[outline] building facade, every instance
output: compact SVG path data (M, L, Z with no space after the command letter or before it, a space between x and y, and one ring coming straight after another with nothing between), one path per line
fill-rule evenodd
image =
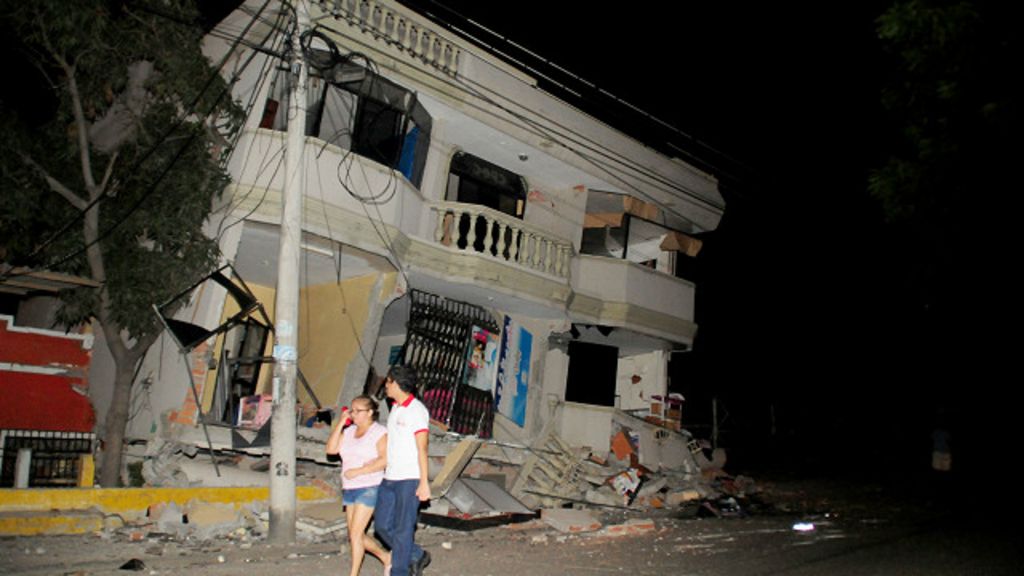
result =
M662 154L543 91L535 78L393 1L343 1L311 4L312 29L300 42L310 71L306 118L289 118L289 32L294 26L292 12L275 3L247 2L225 19L206 38L205 51L234 82L233 96L247 107L247 121L227 164L233 180L208 224L230 267L225 274L241 280L269 318L273 318L288 123L305 123L298 359L304 382L299 389L300 427L315 424L315 409L346 405L397 362L417 365L423 380L421 392L437 422L451 431L528 444L552 430L572 445L606 449L617 416L642 412L667 393L669 356L692 346L695 337L694 284L682 272L701 246L695 235L715 229L725 208L715 178L681 161ZM246 426L259 419L258 399L272 393L271 366L257 359L270 356L274 335L258 314L239 318L242 307L223 285L209 282L192 292L177 318L209 329L235 317L231 330L217 332L182 354L165 334L141 366L128 436L141 439L192 428L201 420L214 427Z

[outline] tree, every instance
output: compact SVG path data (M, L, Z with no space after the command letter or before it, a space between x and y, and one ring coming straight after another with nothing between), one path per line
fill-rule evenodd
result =
M0 118L4 132L0 162L3 192L0 196L0 254L8 263L54 269L88 277L100 283L99 289L81 289L62 293L58 320L67 327L95 320L116 364L112 398L105 422L97 427L101 450L99 481L104 486L118 485L134 370L160 332L151 304L160 303L216 267L219 255L216 242L202 233L213 202L229 181L220 163L231 134L240 126L242 110L230 99L227 83L200 51L202 34L195 8L188 0L85 0L78 2L1 0L5 31L45 82L39 100L54 103L45 113L19 111L5 100ZM32 82L21 82L20 91L32 91Z
M921 305L930 306L963 296L949 293L951 271L962 277L988 273L986 258L1000 253L1017 194L1008 191L1017 159L1014 142L1019 141L1020 89L1015 79L1022 64L1013 3L981 0L899 0L877 19L877 34L891 57L890 77L882 95L882 103L890 113L897 137L887 162L870 175L869 192L881 202L887 220L897 228L910 247L903 257L904 269L912 271L911 282Z

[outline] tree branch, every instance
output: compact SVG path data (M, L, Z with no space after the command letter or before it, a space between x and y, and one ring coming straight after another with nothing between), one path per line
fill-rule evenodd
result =
M47 183L51 190L57 193L67 200L70 204L79 210L83 210L87 207L88 203L73 192L73 191L51 175L41 166L37 163L27 154L23 153L19 153L23 162L37 172Z
M94 199L99 193L92 171L91 160L89 152L88 127L82 106L81 98L75 75L75 68L62 60L61 65L68 76L68 84L78 137L80 159L83 176L90 199Z
M113 172L114 167L119 155L119 151L115 151L107 166L102 180L99 186L101 193L105 193L111 177Z

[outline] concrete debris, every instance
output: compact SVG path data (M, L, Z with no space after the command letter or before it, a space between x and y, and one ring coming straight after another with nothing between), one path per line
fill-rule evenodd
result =
M187 506L186 515L193 537L204 540L225 536L243 525L244 521L241 512L229 504L211 503L200 501L191 501Z
M631 536L649 533L656 531L656 527L654 521L650 519L631 519L621 524L611 525L605 527L599 532L598 536L609 536L614 537Z
M562 508L547 508L542 510L541 514L541 518L545 523L559 531L568 533L591 532L600 529L602 525L592 512L587 510L570 509Z
M297 514L296 528L300 532L319 537L339 531L346 528L346 518L341 502L318 502L305 504L299 507Z

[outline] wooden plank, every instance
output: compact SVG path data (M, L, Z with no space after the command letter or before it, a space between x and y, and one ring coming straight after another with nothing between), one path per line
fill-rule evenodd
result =
M431 493L434 498L443 496L459 476L484 442L477 437L467 437L460 441L458 445L447 455L441 470L435 477L431 484Z

